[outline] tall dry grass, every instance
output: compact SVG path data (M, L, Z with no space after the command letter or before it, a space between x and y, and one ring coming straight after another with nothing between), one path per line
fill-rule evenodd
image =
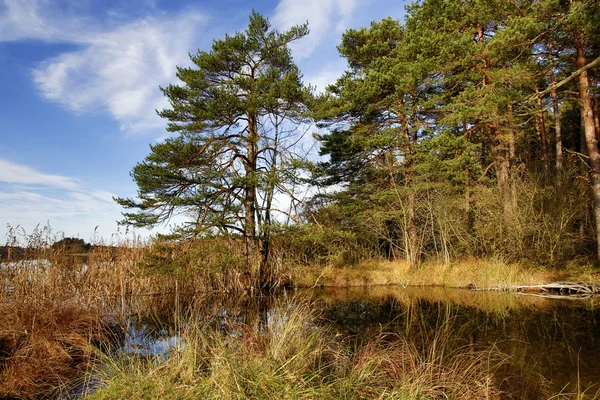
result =
M0 256L0 299L5 297L17 302L29 298L58 299L75 299L84 304L91 305L113 312L120 309L125 312L131 312L131 303L145 296L178 294L255 293L260 288L258 278L258 267L246 258L243 243L234 238L211 238L188 241L155 240L147 242L134 238L120 238L106 242L92 243L90 251L82 254L72 254L67 248L53 246L61 237L53 234L50 227L43 227L30 234L20 231L13 233L5 251Z
M107 359L98 375L101 382L100 388L90 399L132 398L202 399L341 399L375 398L414 399L501 399L507 394L501 388L503 378L498 373L506 358L493 347L482 349L462 343L455 343L443 326L428 336L423 344L419 344L411 337L400 333L382 334L364 343L352 343L315 323L316 315L308 304L283 303L271 309L266 319L267 325L238 323L230 330L212 330L203 325L192 324L182 331L180 344L166 356L143 358L132 355L122 355L120 359Z
M78 385L76 378L86 372L96 353L96 346L107 345L121 336L118 328L104 323L98 311L73 302L64 302L46 301L39 299L31 299L26 302L0 303L0 398L45 398L54 397L67 393Z
M67 392L89 367L98 353L91 348L100 343L105 343L116 332L103 321L124 321L129 315L155 309L168 310L178 318L185 304L181 299L231 291L250 292L257 284L251 272L235 259L243 252L233 244L214 241L177 243L156 241L149 243L136 239L118 238L108 242L96 241L88 252L76 254L61 246L52 246L62 238L46 226L28 234L18 229L12 229L7 245L0 254L0 398L42 398ZM177 299L175 307L171 307L172 299Z

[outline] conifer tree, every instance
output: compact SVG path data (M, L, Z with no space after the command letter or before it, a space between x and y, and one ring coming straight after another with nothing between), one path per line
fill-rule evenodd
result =
M248 255L255 249L263 252L261 280L265 279L263 270L268 259L267 232L269 228L273 194L277 187L282 187L281 161L286 150L286 143L279 130L283 121L293 122L302 116L305 102L310 95L310 89L303 86L300 73L292 58L288 45L309 33L307 25L295 26L285 33L271 29L269 21L258 13L253 12L246 30L213 42L211 51L200 51L190 56L195 66L188 68L177 67L177 76L183 84L161 88L171 107L157 113L168 121L168 131L175 134L163 142L152 146L150 154L134 168L131 174L138 186L138 199L117 198L117 202L126 208L138 211L125 213L124 223L140 226L156 225L166 220L176 213L184 213L195 218L188 226L188 233L197 234L212 232L238 232L246 239Z

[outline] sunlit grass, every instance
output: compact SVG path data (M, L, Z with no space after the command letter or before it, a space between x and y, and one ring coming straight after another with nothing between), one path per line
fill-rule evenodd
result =
M184 345L172 350L167 357L142 358L129 355L116 360L107 358L98 376L102 387L90 399L106 399L119 398L142 399L158 398L177 399L205 398L210 399L337 399L378 398L401 399L451 399L500 398L501 393L495 372L505 358L493 348L477 349L473 347L455 346L443 326L426 338L427 343L417 345L411 338L396 334L381 335L354 349L325 329L316 327L313 322L315 315L306 304L283 303L269 312L268 326L240 324L229 334L195 325L182 331Z
M301 287L353 287L390 285L413 286L436 286L462 288L497 289L510 289L515 286L543 284L555 281L579 281L598 284L600 280L597 271L590 267L570 266L559 269L547 267L529 267L516 263L507 263L497 260L464 259L449 263L435 262L426 262L414 267L403 261L369 260L353 265L342 267L328 266L320 268L309 267L299 268L293 278L294 283Z

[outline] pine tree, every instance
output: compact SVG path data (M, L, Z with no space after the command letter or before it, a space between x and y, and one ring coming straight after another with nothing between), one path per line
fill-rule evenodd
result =
M177 69L177 75L183 85L171 85L161 89L170 102L171 107L157 113L168 121L168 131L175 135L161 143L151 146L151 153L133 169L132 176L138 186L138 199L115 199L121 206L138 211L125 213L124 223L140 226L152 226L163 222L176 213L184 213L195 218L188 226L187 233L237 232L245 237L248 256L255 250L263 251L261 280L265 280L264 271L268 257L268 226L271 222L272 200L275 190L284 185L281 172L281 161L286 151L286 143L280 132L281 123L293 123L303 115L304 104L310 95L310 89L303 86L300 73L292 58L288 45L308 34L307 24L293 27L287 32L272 31L269 21L254 11L246 30L213 42L210 52L200 51L190 56L195 67Z

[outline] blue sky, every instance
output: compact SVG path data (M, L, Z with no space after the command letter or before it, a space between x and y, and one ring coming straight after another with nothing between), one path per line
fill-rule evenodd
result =
M6 240L7 225L19 226L29 233L39 224L49 223L54 231L91 240L96 227L96 235L108 240L119 230L116 223L122 210L112 200L112 196L133 197L137 189L129 175L132 168L149 153L149 145L165 138L164 122L153 111L168 106L158 87L176 82L175 67L189 65L188 53L210 49L211 41L245 28L252 8L268 17L275 28L283 30L308 20L311 34L293 46L294 57L304 75L304 81L321 89L341 75L345 68L345 61L339 57L335 47L346 29L360 27L389 16L402 20L405 2L401 0L284 0L275 1L207 0L0 0L0 145L0 244ZM148 231L139 229L138 234L146 236Z

